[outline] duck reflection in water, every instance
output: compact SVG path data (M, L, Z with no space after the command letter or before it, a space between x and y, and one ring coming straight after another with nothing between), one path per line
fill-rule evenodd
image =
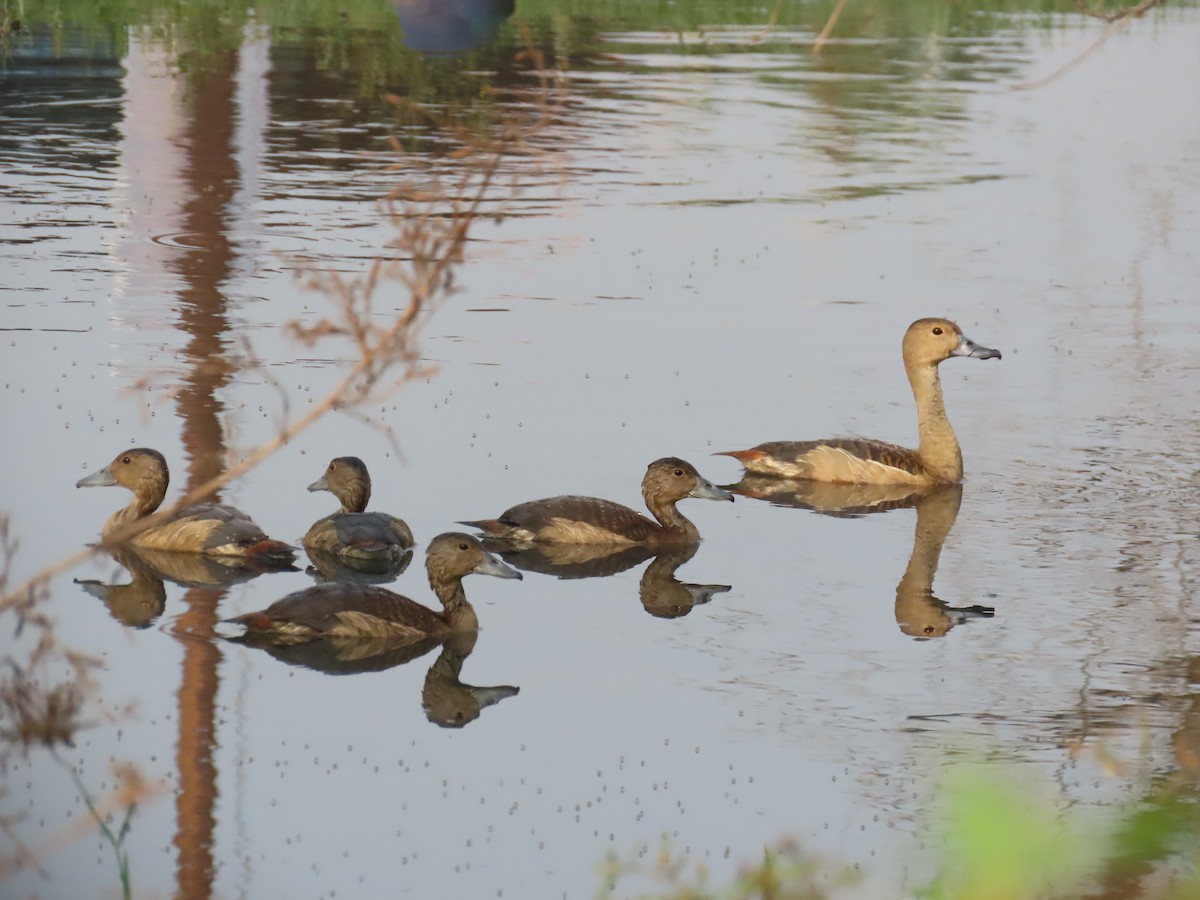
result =
M284 663L336 676L379 672L412 662L440 646L441 652L426 674L422 690L422 704L428 720L443 727L461 727L478 718L483 709L519 693L519 687L511 685L476 686L463 683L460 678L463 663L475 648L478 632L462 632L443 639L427 638L399 642L382 638L321 638L298 643L266 633L249 631L242 635L228 639L233 643L260 649Z
M677 569L693 558L700 545L695 543L657 548L645 545L624 546L607 544L550 544L542 543L516 548L502 540L496 541L485 537L483 542L510 564L526 571L549 575L565 580L610 576L627 570L647 560L651 560L642 575L639 585L639 596L645 610L656 617L673 618L686 615L696 606L708 603L715 594L732 590L730 585L682 583L674 577Z
M943 637L955 626L972 619L994 617L994 608L984 606L952 607L934 596L932 587L943 545L956 520L962 497L962 484L928 486L900 485L840 484L763 476L747 475L727 489L735 493L770 502L774 505L807 509L824 515L851 518L915 506L917 513L913 548L908 565L896 588L895 619L902 632L918 639Z
M955 522L961 504L962 486L955 484L933 488L921 496L916 504L917 517L913 549L908 566L896 588L895 618L902 632L917 639L942 638L955 626L973 619L994 617L994 608L985 606L951 607L933 594L933 583L944 542Z
M407 569L413 558L413 552L410 548L397 555L390 555L376 559L367 559L348 557L309 548L305 550L311 563L305 570L318 584L336 582L345 582L365 584L386 584L392 582Z
M108 551L109 556L130 574L132 580L126 584L104 582L93 579L74 579L86 592L104 602L114 619L130 627L143 628L153 623L164 612L166 596L165 581L170 581L187 588L221 588L245 582L267 572L279 571L280 567L273 563L263 566L253 559L238 557L210 557L197 554L159 551L127 544Z

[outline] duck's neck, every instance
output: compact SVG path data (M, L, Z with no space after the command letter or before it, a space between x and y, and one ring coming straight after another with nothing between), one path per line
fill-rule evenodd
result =
M110 516L101 532L105 538L123 526L152 514L159 508L165 496L167 486L165 482L161 483L146 481L140 484L134 494L134 498L128 506L119 510Z
M938 482L956 483L962 479L963 469L960 445L946 415L942 390L937 365L924 364L908 368L908 375L913 392L918 414L918 427L919 437L918 452L927 471Z
M345 513L359 513L365 511L370 497L370 485L352 485L344 488L338 497L342 507L341 511Z
M430 572L430 583L433 590L444 606L443 616L450 629L454 631L473 631L478 630L479 625L476 613L468 601L462 586L461 576L452 578L440 577Z
M694 524L679 512L676 505L677 501L652 496L644 491L643 498L646 505L649 510L662 527L664 536L681 541L698 541L700 537L698 530Z

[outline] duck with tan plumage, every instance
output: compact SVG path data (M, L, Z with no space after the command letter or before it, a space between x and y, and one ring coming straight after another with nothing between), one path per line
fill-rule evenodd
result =
M949 358L1001 359L1000 351L979 345L965 336L957 324L945 318L922 318L909 325L902 342L903 360L917 409L919 442L916 450L872 439L844 438L810 441L780 441L764 443L745 450L726 451L720 454L737 458L749 473L849 484L905 484L926 485L959 483L963 477L963 461L960 445L946 415L938 366Z
M290 563L297 551L286 543L268 538L264 531L246 514L230 506L216 503L203 503L181 509L165 521L144 529L129 539L129 544L154 550L203 554L211 556L237 556ZM152 515L163 502L169 483L169 471L165 457L157 451L149 448L134 448L121 452L104 468L77 481L76 487L109 486L120 485L134 494L130 504L111 515L103 526L102 536L107 540L124 527Z
M398 559L415 544L411 530L403 520L382 512L365 511L371 495L372 482L366 466L358 457L346 456L331 460L321 477L307 488L309 492L327 491L335 495L341 505L339 511L320 519L310 527L303 540L306 550L356 560Z
M464 521L458 523L479 529L490 538L517 544L535 542L574 544L641 544L654 545L695 543L701 538L695 525L678 511L676 503L690 497L733 502L733 495L703 478L691 464L676 457L667 457L651 462L641 482L643 499L655 520L615 502L589 496L565 495L526 502L510 508L495 519Z

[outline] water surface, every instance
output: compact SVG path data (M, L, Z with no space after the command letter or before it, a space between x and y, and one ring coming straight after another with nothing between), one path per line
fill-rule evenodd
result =
M524 186L475 231L456 294L423 325L420 348L431 372L355 417L330 415L221 495L291 542L332 503L304 490L334 455L360 455L376 477L372 506L405 517L421 545L395 589L429 603L421 548L435 534L533 497L582 492L639 506L638 481L651 459L678 454L717 482L737 481L740 467L711 453L768 440L860 434L911 444L916 434L898 340L914 317L947 314L1004 361L951 360L942 368L949 412L965 449L963 492L878 514L835 516L753 499L685 505L706 539L687 561L638 561L608 577L467 581L483 627L471 652L368 665L288 659L212 637L233 630L217 623L313 583L302 571L222 584L194 571L131 592L111 610L73 581L134 582L128 570L101 558L53 582L48 603L61 642L102 659L93 724L62 757L98 798L111 789L113 761L131 761L161 792L138 807L127 843L137 893L194 896L592 896L606 855L649 860L662 845L721 880L785 835L830 864L860 869L859 897L916 892L940 863L933 798L948 757L968 750L1007 761L1057 808L1096 815L1168 772L1193 772L1195 513L1200 492L1195 405L1200 158L1200 16L1177 6L1135 22L1071 72L1028 90L1098 40L1103 25L1074 17L988 17L931 34L850 29L812 59L813 28L720 23L684 33L577 17L561 117L509 165ZM292 417L330 388L354 356L349 344L297 345L282 326L329 315L329 299L304 287L306 265L360 273L393 235L377 202L396 178L384 138L398 133L419 161L448 138L395 116L384 89L454 105L487 82L516 97L533 87L512 22L474 57L421 56L378 25L330 51L304 31L251 25L188 74L143 30L110 41L33 31L15 40L1 78L3 413L10 426L4 508L21 543L13 569L20 578L89 542L124 497L115 489L76 492L72 483L130 445L161 449L181 490L275 434L285 394ZM27 814L14 831L26 847L52 848L8 882L15 895L83 896L119 888L111 851L97 836L57 842L88 815L66 770L38 751L9 771L6 805ZM439 727L435 693L461 683L519 688L456 728ZM674 584L730 586L690 609ZM381 293L381 319L407 303L398 285Z

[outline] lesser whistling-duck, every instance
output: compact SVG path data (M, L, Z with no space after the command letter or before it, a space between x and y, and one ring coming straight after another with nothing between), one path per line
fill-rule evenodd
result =
M979 359L1002 358L999 351L978 345L966 337L955 323L943 318L922 318L909 325L903 340L903 358L917 407L919 442L916 450L870 439L841 438L813 441L771 441L746 450L726 451L721 454L735 457L752 473L839 483L910 484L926 485L957 483L964 477L960 445L946 415L937 365L955 355Z
M307 487L309 491L330 491L341 503L341 510L319 520L310 527L303 540L305 548L352 558L398 557L414 543L412 532L404 521L385 513L365 511L371 492L371 480L365 464L358 458L349 456L332 459L321 478Z
M271 539L244 513L230 506L212 503L203 503L182 509L164 522L149 527L130 538L130 544L155 550L196 553L214 556L234 556L276 559L290 562L296 550L285 543ZM151 515L162 504L169 482L169 472L165 457L155 449L133 448L118 454L108 466L77 481L76 487L121 485L134 493L134 498L130 505L112 514L103 526L102 535L106 540L124 526Z
M230 620L254 632L269 633L286 639L303 640L322 638L382 638L400 640L414 640L429 637L441 638L456 633L478 630L478 619L463 590L462 578L472 573L519 579L522 575L484 548L476 538L462 533L446 533L433 538L427 549L426 565L430 585L445 608L439 613L408 598L378 586L358 583L330 583L318 585L287 595L263 610L238 616Z
M660 544L697 542L700 538L697 527L677 510L676 502L688 497L732 501L733 495L704 479L690 463L674 456L653 461L648 467L642 483L643 498L655 521L623 505L594 497L567 495L526 502L510 508L495 519L459 522L483 531L487 536L517 542L540 542L616 544Z

